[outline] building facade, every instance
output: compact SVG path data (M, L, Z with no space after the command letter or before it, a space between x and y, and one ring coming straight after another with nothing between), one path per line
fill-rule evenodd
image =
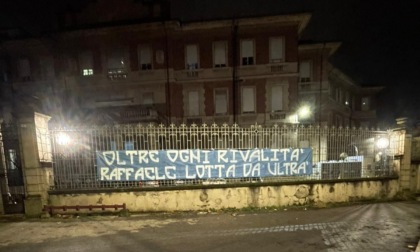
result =
M379 86L371 87L361 86L340 70L329 63L329 59L342 44L330 42L331 43L301 43L299 46L299 90L300 106L307 106L310 112L308 116L299 121L303 123L313 123L323 125L333 125L339 127L377 127L376 103L377 95L384 88Z
M108 0L97 2L76 13L65 14L60 30L42 37L18 38L3 41L0 54L2 78L2 112L4 120L10 120L17 114L29 108L52 116L52 121L63 124L90 123L94 124L117 123L211 124L234 123L245 126L257 123L264 125L305 122L347 125L354 120L354 126L363 126L362 119L373 123L376 117L370 108L372 104L370 99L368 111L352 103L366 102L364 94L374 94L377 90L361 88L338 70L332 71L327 59L337 45L327 44L319 56L319 45L299 45L299 36L309 21L310 14L299 14L183 23L169 18L163 1L161 5L124 1L130 8L111 10L112 3ZM313 119L298 118L297 113L302 104L310 104ZM342 98L350 93L352 98ZM351 107L344 102L352 101Z

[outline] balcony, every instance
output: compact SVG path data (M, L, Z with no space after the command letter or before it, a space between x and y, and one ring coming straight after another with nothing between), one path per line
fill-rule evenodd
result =
M124 68L117 68L113 69L108 69L108 71L107 75L109 80L123 80L127 79L128 74L126 69Z
M285 120L286 118L286 113L284 112L273 112L269 114L269 119L272 120Z
M89 118L93 121L95 123L130 123L151 122L160 123L161 117L160 119L159 112L154 107L139 105L136 106L111 107L98 108L91 111L94 116Z
M299 82L299 91L305 92L309 92L318 91L319 93L320 83L318 82L312 81L309 81L305 82Z
M376 110L368 110L366 111L352 111L352 118L357 119L375 119L376 117Z

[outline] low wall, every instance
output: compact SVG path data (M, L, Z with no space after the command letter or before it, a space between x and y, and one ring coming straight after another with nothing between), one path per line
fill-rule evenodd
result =
M390 180L360 181L344 182L318 183L307 183L288 185L262 185L252 184L248 186L221 188L207 188L176 190L155 190L124 192L61 194L58 193L50 194L49 201L49 205L94 205L101 204L108 205L125 203L129 211L138 212L169 211L202 211L212 209L258 207L270 207L274 206L279 207L295 205L324 205L330 203L339 203L363 200L392 199L398 192L398 179L392 179Z

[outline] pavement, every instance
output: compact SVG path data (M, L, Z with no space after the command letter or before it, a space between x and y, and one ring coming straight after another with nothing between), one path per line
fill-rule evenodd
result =
M233 211L207 212L133 214L129 217L107 216L81 216L63 215L45 219L25 219L23 215L9 215L0 217L0 251L17 252L34 251L117 251L266 251L382 251L395 251L420 252L420 204L416 202L391 202L389 203L367 204L319 209L264 209L252 211Z

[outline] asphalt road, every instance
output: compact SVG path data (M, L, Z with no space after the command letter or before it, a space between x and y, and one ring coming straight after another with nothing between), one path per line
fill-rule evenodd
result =
M391 203L366 204L325 209L272 209L265 211L249 212L195 213L148 214L133 215L129 217L108 216L104 217L58 218L13 222L0 221L0 251L45 251L49 252L54 251L172 251L393 251L414 251L420 238L420 202L395 202Z

